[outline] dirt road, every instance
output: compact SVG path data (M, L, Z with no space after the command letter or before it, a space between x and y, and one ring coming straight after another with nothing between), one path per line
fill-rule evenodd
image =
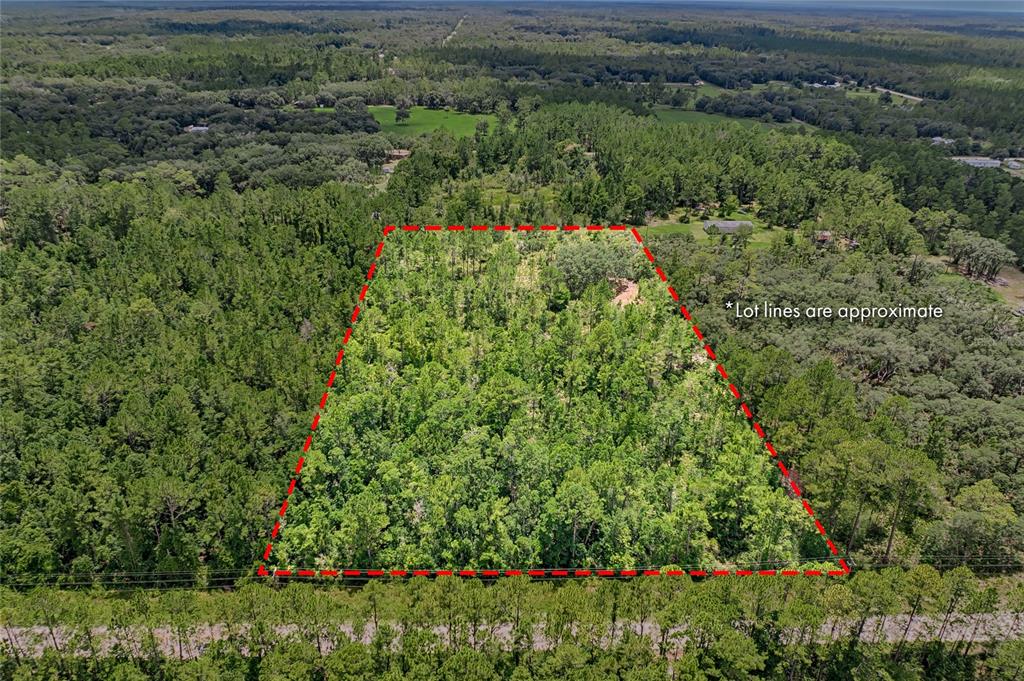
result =
M453 39L461 26L462 26L466 17L465 15L460 18L456 25L453 29L450 34L445 37L442 42L442 46L447 45L449 41Z
M4 627L0 632L0 648L21 656L40 656L44 650L56 648L65 653L71 652L77 655L108 655L125 648L137 652L154 649L169 657L193 659L214 642L232 639L253 647L270 646L285 638L307 639L317 644L316 634L293 625L279 625L266 630L257 630L247 625L202 624L178 630L167 625L150 629L138 627L113 629L99 627L76 634L67 628L27 627ZM954 613L948 620L937 616L917 617L911 622L906 615L867 618L860 632L860 640L871 643L908 641L985 642L1024 638L1024 621L1015 613L964 615ZM663 639L669 646L669 656L673 658L685 649L687 638L685 627L671 628L662 638L662 630L655 622L621 622L615 626L596 631L590 628L571 632L591 639L595 636L606 645L620 638L627 631L647 637L655 649ZM326 654L339 642L351 641L368 644L374 639L375 627L369 622L360 632L350 624L327 625L319 630L319 647ZM466 638L475 644L493 640L505 645L514 641L511 624L497 623L478 627L474 636L467 625L458 629L457 641ZM842 639L854 635L859 622L825 623L819 630L819 640ZM535 650L545 650L562 641L546 636L542 625L533 630L532 645ZM449 640L449 627L441 625L431 629L441 643Z

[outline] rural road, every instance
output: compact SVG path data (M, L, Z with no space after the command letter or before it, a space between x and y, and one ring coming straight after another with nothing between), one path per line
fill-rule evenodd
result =
M44 650L54 648L84 656L110 654L121 647L140 652L149 648L149 640L164 656L191 659L199 656L212 643L231 638L259 646L262 639L268 645L279 639L293 637L316 641L312 630L303 631L294 625L279 625L261 634L250 632L248 625L204 624L177 630L166 625L150 629L137 627L112 630L104 626L91 629L91 638L62 627L4 627L0 632L0 650L20 656L40 656ZM954 614L943 628L943 619L936 616L916 617L909 627L906 615L867 618L859 639L866 642L897 642L905 638L909 641L940 640L951 643L960 641L985 642L1024 638L1024 619L1015 612L971 615ZM612 628L596 627L579 635L592 640L596 637L608 643L620 638L626 630L648 637L654 649L662 639L662 629L654 622L622 622ZM319 630L319 646L326 655L338 641L344 640L370 644L376 628L368 623L358 634L352 624L326 625ZM456 640L462 641L468 638L473 645L494 639L507 644L513 640L513 627L506 623L478 627L475 637L468 634L469 626L458 628ZM853 634L854 622L840 625L824 624L819 631L820 640L845 638ZM665 633L670 658L683 651L686 643L685 628L675 627ZM532 646L537 650L546 650L569 636L564 634L559 638L546 638L542 625L534 627ZM431 628L442 642L448 639L449 627L441 625Z
M900 97L916 102L922 102L924 98L917 96L911 95L886 88L876 86L875 89L882 92L887 92L892 95Z
M458 22L451 32L444 38L442 42L442 46L444 46L453 38L454 38L457 32L462 25L466 17L465 15L460 18Z

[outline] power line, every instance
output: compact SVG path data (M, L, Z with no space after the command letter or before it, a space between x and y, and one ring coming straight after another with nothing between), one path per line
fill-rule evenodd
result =
M187 588L196 589L230 589L246 578L255 578L262 581L251 567L194 571L153 571L17 573L0 575L0 587L17 590L26 590L39 587L76 588L94 588L158 590ZM1003 571L1024 569L1022 562L1008 562L1005 554L983 554L973 556L966 560L962 555L948 553L918 554L916 565L931 565L940 569L963 566L980 571ZM369 576L364 569L359 575L344 575L342 570L335 575L322 575L318 569L311 575L299 575L299 569L293 569L290 575L273 577L276 583L301 582L324 584L335 583L355 585L374 579L384 578L401 579L414 576L414 569L408 569L406 575L392 575L386 569L382 576ZM562 581L593 577L601 568L577 568L556 568L566 574L553 575L548 567L544 575L528 575L532 581ZM729 564L729 569L765 569L794 567L793 561L751 561ZM855 562L854 569L880 569L892 567L910 567L898 561L882 562ZM709 570L709 566L696 564L673 564L672 568L682 571ZM635 566L638 577L646 570L666 571L666 566ZM831 562L831 556L804 559L800 564ZM474 577L489 581L496 577L481 574L485 568L477 568ZM431 570L430 578L440 577L436 573L444 568L426 568ZM522 573L527 575L529 568L522 568ZM629 578L625 575L615 575L621 578ZM575 574L577 570L588 574Z

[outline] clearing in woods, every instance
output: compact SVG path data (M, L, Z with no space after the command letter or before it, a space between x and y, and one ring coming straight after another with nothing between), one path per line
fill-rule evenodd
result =
M371 113L381 126L383 132L409 136L416 136L440 129L447 130L457 137L465 137L473 135L478 121L486 121L493 125L498 121L493 114L472 114L452 111L444 109L430 109L423 107L409 107L410 116L406 121L396 122L396 107L388 105L368 106Z

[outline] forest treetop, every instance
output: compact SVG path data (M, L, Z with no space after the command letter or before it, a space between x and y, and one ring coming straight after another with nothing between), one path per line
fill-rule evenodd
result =
M848 13L673 5L305 4L131 6L6 3L0 26L0 678L108 679L631 679L1019 679L1024 663L1020 631L1024 558L1024 327L1020 264L1024 254L1024 22L1015 14ZM256 571L272 537L275 565L302 567L755 565L819 567L824 542L797 493L855 571L851 579L643 577L630 581L423 579L333 586L265 580ZM634 224L785 461L787 489L674 303L633 246L578 235L420 234L385 255L341 367L336 354L385 224ZM834 308L942 306L939 315L808 324L793 318L738 319L729 306L751 300ZM300 476L294 472L330 375L333 391Z

